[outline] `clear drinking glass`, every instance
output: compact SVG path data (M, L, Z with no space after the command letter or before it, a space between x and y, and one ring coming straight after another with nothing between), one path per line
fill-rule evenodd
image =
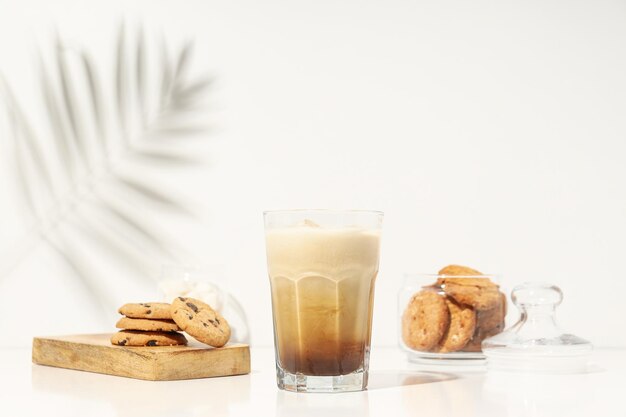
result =
M367 385L374 287L379 265L380 237L383 213L373 211L290 210L286 211L270 211L264 213L268 270L271 284L278 388L300 392L335 392L364 390Z

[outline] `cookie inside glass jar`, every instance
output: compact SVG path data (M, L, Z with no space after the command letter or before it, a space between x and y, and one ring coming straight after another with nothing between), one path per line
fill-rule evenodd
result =
M503 331L506 312L506 298L492 277L469 267L458 265L448 265L440 270L433 283L428 283L412 294L402 313L401 323L403 344L411 350L436 354L447 354L455 352L480 352L482 340Z

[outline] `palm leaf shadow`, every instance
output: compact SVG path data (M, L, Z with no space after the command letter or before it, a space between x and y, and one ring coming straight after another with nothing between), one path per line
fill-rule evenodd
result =
M128 177L118 171L111 152L115 148L136 171L143 172L151 169L190 167L202 162L198 157L181 151L171 152L181 140L170 141L167 151L160 147L154 148L154 138L180 137L207 132L202 126L184 126L185 120L197 111L197 107L182 104L181 96L195 105L200 104L208 85L204 78L190 80L187 75L192 49L190 43L184 44L173 63L163 36L158 48L150 49L143 28L138 28L134 48L123 23L118 30L113 74L114 102L107 107L102 94L106 86L88 52L67 47L58 35L54 44L53 67L47 66L41 52L39 58L41 95L50 134L38 135L5 78L0 76L0 95L4 100L11 128L14 153L14 174L24 210L34 224L36 238L52 249L82 283L89 294L96 300L104 299L101 288L104 281L94 265L90 265L67 239L69 229L83 238L85 246L96 244L107 249L108 259L122 263L134 271L137 279L145 279L149 265L159 262L181 262L186 252L176 245L176 240L142 221L144 205L149 205L151 210L166 210L184 216L192 214L185 200L168 194L157 184ZM132 252L112 236L126 236L145 250ZM10 273L30 253L23 253L11 262L5 270L0 272L0 278ZM124 191L120 194L101 192L102 187L109 186ZM134 211L115 199L132 199ZM149 70L155 71L155 86L147 83ZM156 103L149 103L149 88L155 88ZM108 128L106 109L112 108L109 119L118 121ZM159 65L148 65L152 53ZM99 226L103 217L110 231ZM79 105L80 94L88 106ZM85 88L74 85L78 78ZM45 151L52 146L54 152Z

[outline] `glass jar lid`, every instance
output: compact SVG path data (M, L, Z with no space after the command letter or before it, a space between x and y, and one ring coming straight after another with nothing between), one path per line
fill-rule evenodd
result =
M512 301L520 311L520 319L515 325L501 333L483 341L482 350L487 359L488 369L529 372L558 373L571 373L584 372L587 368L588 360L593 348L590 342L572 334L564 333L557 324L555 317L556 307L562 302L563 292L556 286L544 283L525 283L514 288L511 294Z

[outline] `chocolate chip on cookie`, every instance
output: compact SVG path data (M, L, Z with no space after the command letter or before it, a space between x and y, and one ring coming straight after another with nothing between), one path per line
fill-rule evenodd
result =
M118 312L123 315L132 318L159 319L167 319L171 320L170 305L171 304L159 302L152 302L148 303L128 303L119 308Z
M446 304L450 313L450 323L447 329L439 343L436 350L442 353L458 351L464 347L471 339L476 329L477 317L476 312L469 306L460 304L453 300L446 297Z
M171 303L171 314L173 319L179 327L199 341L214 347L222 347L227 343L230 337L231 331L227 321L207 304L199 300L191 298L179 297Z
M402 336L405 343L410 348L421 351L429 351L436 347L446 331L450 323L450 313L444 297L431 290L421 290L412 297L403 314L402 321Z
M161 331L165 332L170 331L177 331L181 330L177 324L173 320L159 319L139 319L123 317L116 323L116 328L131 330L154 331Z
M185 345L187 344L187 340L183 334L175 332L142 331L131 330L122 330L112 335L111 340L112 345L123 346L164 346Z

